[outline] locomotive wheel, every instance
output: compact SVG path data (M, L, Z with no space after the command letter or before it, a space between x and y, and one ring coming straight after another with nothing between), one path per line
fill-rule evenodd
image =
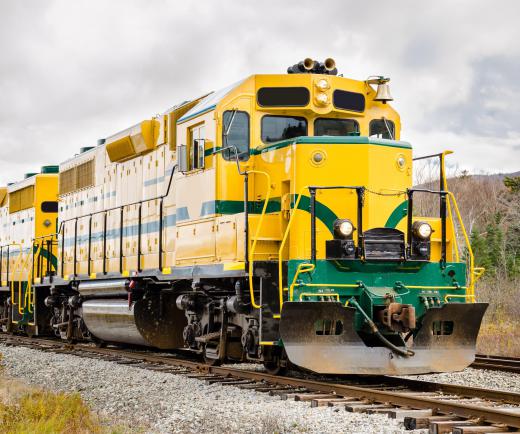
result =
M269 374L274 375L285 375L287 371L287 366L282 366L281 367L280 362L278 358L276 360L267 362L264 362L264 367Z

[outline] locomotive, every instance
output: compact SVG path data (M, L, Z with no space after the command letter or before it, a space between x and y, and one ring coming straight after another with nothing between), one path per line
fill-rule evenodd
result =
M438 188L412 187L412 145L400 139L400 116L390 105L389 79L380 75L359 81L339 76L333 59L321 63L307 58L280 74L255 74L225 88L182 103L85 148L72 158L0 190L0 254L1 298L0 321L5 332L55 336L68 341L88 340L99 344L131 344L163 350L184 350L202 355L208 364L248 361L262 363L270 373L279 373L292 365L323 374L413 374L462 370L474 360L476 339L487 304L476 302L474 285L483 270L476 268L454 195L448 190L444 166L446 152L421 158L437 159L440 170ZM413 202L421 194L440 204L437 216L418 216Z

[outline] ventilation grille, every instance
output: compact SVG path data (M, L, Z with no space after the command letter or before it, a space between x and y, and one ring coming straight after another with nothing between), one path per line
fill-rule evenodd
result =
M12 213L34 207L34 186L32 185L16 191L9 194L9 213Z
M64 171L59 174L59 194L64 195L79 190L90 187L94 185L94 160L90 160L77 166Z

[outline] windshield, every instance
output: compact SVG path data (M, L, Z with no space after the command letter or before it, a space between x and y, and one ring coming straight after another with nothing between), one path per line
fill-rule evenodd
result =
M307 135L307 122L305 118L299 117L273 116L268 115L262 118L261 133L261 138L264 143L271 143L296 137Z
M315 120L314 127L314 136L343 136L354 135L359 133L359 126L356 120L348 119L339 119L319 118Z

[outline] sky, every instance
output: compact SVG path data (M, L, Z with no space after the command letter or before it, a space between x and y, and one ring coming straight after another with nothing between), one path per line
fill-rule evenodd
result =
M456 153L449 157L451 166L477 173L513 172L520 170L520 7L520 1L444 0L429 1L267 0L260 1L230 0L209 1L139 0L0 0L0 185L16 180L46 164L57 164L77 153L80 147L94 145L96 141L161 112L178 103L218 89L254 73L285 73L287 67L306 57L322 60L328 57L335 58L340 74L362 80L371 75L389 76L394 106L402 117L402 139L412 142L416 156L451 149Z

